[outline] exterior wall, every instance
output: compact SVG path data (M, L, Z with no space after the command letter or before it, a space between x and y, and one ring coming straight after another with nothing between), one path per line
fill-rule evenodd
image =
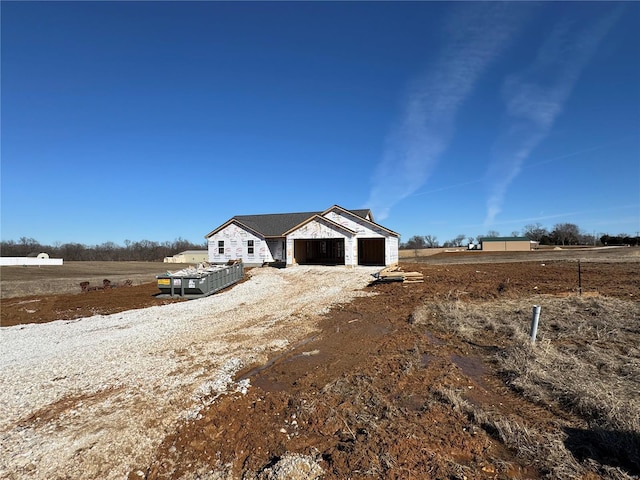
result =
M242 259L243 263L250 265L260 265L266 262L272 262L274 261L265 239L254 234L233 223L208 238L208 254L209 262L214 263L224 263L230 260ZM253 254L249 254L249 248L248 243L251 239L254 243ZM224 242L224 253L219 254L219 241Z
M345 265L349 266L353 266L357 265L357 239L354 237L345 237Z
M304 225L298 229L292 232L288 235L286 240L287 244L287 257L286 261L288 266L293 265L294 261L294 241L297 239L312 239L335 238L340 238L344 239L345 245L345 265L353 265L357 264L357 242L353 242L355 238L347 232L342 232L336 229L333 225L327 224L316 219Z
M531 245L530 241L526 240L527 241L482 241L482 251L531 251Z
M507 241L505 247L507 252L508 251L530 251L531 249L531 242L527 240L527 241L508 242Z
M385 241L385 265L387 266L399 262L399 238L394 236L388 236Z

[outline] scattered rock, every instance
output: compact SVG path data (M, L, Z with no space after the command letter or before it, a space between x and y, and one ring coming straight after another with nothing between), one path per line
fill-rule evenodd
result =
M322 477L324 471L313 456L304 455L293 453L287 453L278 460L276 464L271 467L264 469L257 478L260 480L316 480Z

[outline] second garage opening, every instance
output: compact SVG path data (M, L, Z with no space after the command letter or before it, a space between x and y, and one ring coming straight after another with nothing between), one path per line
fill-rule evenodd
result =
M358 264L366 266L385 266L385 238L358 238Z

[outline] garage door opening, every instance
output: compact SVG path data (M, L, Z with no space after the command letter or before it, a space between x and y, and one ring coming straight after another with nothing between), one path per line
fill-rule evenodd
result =
M345 256L344 239L325 239L317 240L295 240L294 245L294 258L297 263L303 265L345 265Z
M358 264L366 266L385 266L385 238L358 238Z

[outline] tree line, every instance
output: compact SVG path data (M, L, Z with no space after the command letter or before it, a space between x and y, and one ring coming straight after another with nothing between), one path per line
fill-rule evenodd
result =
M207 250L206 242L198 244L179 238L171 242L167 241L161 243L148 240L133 241L125 240L123 246L110 242L89 246L78 243L70 243L49 245L43 244L32 238L22 237L17 241L9 240L0 242L0 255L8 257L23 257L44 252L53 258L62 258L66 261L162 261L164 257L171 256L186 250Z
M516 237L523 237L537 242L541 245L599 245L603 246L626 245L640 245L640 236L636 235L620 234L616 235L602 234L597 235L584 232L575 224L569 223L562 223L556 224L551 231L539 223L525 225L521 231L512 231L509 236ZM499 232L491 230L486 234L475 237L468 237L463 233L452 239L440 243L434 235L415 235L406 242L400 244L400 249L408 249L465 247L474 243L480 243L483 238L493 238L501 236Z

